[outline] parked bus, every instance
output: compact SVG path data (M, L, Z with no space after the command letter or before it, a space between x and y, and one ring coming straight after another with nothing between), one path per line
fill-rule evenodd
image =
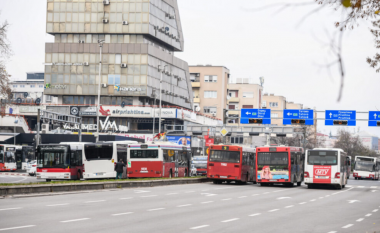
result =
M304 159L304 152L303 148L297 147L279 146L275 147L269 146L264 147L260 147L256 148L256 154L257 152L256 161L257 165L256 174L258 182L262 186L274 184L282 184L291 187L295 185L300 186L304 179L303 175L304 169L303 161Z
M232 181L239 184L250 182L256 183L255 170L255 159L256 149L254 148L231 145L211 145L208 158L207 173L207 177L212 180L214 184L218 184L224 182L230 183Z
M192 159L191 165L193 169L193 173L195 173L190 175L200 176L204 176L207 175L207 164L208 156L194 156Z
M33 161L36 160L35 151L34 147L32 146L22 146L22 161L21 168L19 169L25 170L27 169L27 165L28 163ZM19 168L19 165L18 166Z
M366 179L379 180L380 172L379 174L380 164L380 160L374 157L359 156L355 156L355 161L353 175L355 179Z
M305 166L305 184L308 185L308 188L311 188L317 184L330 185L335 186L339 189L344 188L347 183L347 168L348 164L347 155L342 149L334 148L329 149L325 148L317 148L306 151Z
M352 165L350 164L352 164L351 159L350 155L349 157L348 155L346 159L347 159L347 178L348 180L351 174Z
M11 171L13 172L17 170L16 158L16 154L17 150L21 150L21 146L11 145L3 144L1 145L0 143L0 171Z
M182 177L189 176L191 155L191 151L189 146L180 146L176 144L167 142L155 142L157 143L130 145L128 147L127 172L128 178L155 177Z

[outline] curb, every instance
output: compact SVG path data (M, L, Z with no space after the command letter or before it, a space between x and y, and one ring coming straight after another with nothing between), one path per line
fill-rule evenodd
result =
M29 174L27 173L12 173L14 172L10 173L5 173L3 172L1 173L0 174L1 175L16 176L29 176Z
M16 198L23 197L54 195L70 194L87 192L100 191L113 191L122 189L127 188L132 188L151 187L171 185L187 184L204 183L210 181L206 178L189 178L185 179L174 179L139 181L125 181L105 182L83 183L62 184L32 185L12 186L8 186L0 187L0 198L3 197L11 196Z

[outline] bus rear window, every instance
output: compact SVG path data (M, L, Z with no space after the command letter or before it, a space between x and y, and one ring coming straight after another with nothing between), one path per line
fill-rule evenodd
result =
M210 154L210 162L221 162L236 163L240 163L240 152L238 151L222 151L212 150Z
M113 145L111 144L91 144L85 146L85 156L87 160L111 160L113 155Z
M158 157L158 150L130 150L130 158L133 159L157 159Z
M288 163L288 152L261 152L263 153L258 153L258 158L257 156L258 164L259 165L287 165Z
M337 152L333 151L309 151L307 163L309 164L307 165L337 165Z

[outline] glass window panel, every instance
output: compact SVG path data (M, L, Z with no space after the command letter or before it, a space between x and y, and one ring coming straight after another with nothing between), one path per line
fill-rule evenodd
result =
M109 57L109 62L110 64L114 64L115 62L115 54L110 54Z
M114 75L108 75L108 85L114 85Z
M109 22L112 23L116 22L116 13L112 13L110 14L110 18Z
M121 84L122 84L126 85L127 83L127 77L124 75L122 75L121 78Z
M129 3L123 3L123 12L129 12Z
M134 85L140 85L140 76L134 76Z
M66 63L70 63L71 62L70 55L71 54L65 54L65 61Z
M73 13L72 16L72 22L78 22L78 13Z
M89 80L89 76L87 75L83 75L83 84L88 84Z
M78 3L73 3L73 11L76 12L77 12L79 8Z
M63 82L63 76L64 75L60 74L59 73L57 82L60 84L64 83Z
M120 75L114 75L114 80L115 84L114 82L115 85L120 85Z
M61 63L64 63L64 56L65 54L64 53L60 53L59 56L59 60L57 60Z
M121 54L116 54L115 57L115 64L121 64Z
M51 83L51 75L49 75L45 74L44 79L45 77L45 82L47 83Z
M135 14L136 15L135 13L130 13L129 16L129 21L130 23L134 23L136 18Z
M84 16L85 18L85 14L84 13L80 13L78 14L79 18L78 17L79 22L83 23L85 19Z
M83 76L81 75L77 75L76 85L77 84L82 84L83 80Z
M89 84L95 84L95 75L90 75L89 78Z
M114 73L116 74L120 74L121 72L121 66L119 65L115 65L114 69L115 69Z
M45 73L51 73L51 66L47 65L45 67Z
M103 56L102 54L102 62L106 64L109 63L109 55L108 54L104 54Z
M105 43L110 43L110 38L111 38L109 34L108 34L106 35L105 36Z
M123 35L118 35L117 38L117 43L123 43Z
M128 64L134 64L134 55L128 55Z
M149 3L142 3L142 12L149 12Z
M77 54L71 54L71 63L76 63L77 61Z
M70 75L65 75L64 78L64 83L67 84L68 84L70 79Z
M98 21L97 18L97 13L91 13L91 21L92 23L96 23Z
M116 18L116 22L118 23L122 23L123 19L122 15L123 17L122 13L117 13Z
M136 13L135 23L136 22L137 23L141 23L142 22L142 18L141 13Z
M94 34L92 37L92 43L98 43L99 37L97 34Z
M111 43L117 43L117 35L111 35Z
M145 86L146 82L147 76L141 76L140 81L141 83L139 84L143 85L144 84Z
M64 73L70 73L70 71L71 67L69 66L64 66Z
M92 35L90 34L86 34L86 43L91 43L92 39Z
M67 34L62 34L61 37L61 43L67 43Z
M52 84L56 84L57 82L57 80L58 74L52 74Z
M137 11L136 10L136 4L134 3L130 3L130 10L128 11L133 12Z
M60 13L60 22L65 22L65 13Z
M72 10L72 3L68 3L67 2L66 7L67 12L71 12Z
M78 54L77 62L82 63L84 62L83 58L83 54Z
M85 10L85 3L79 3L79 10L80 12L84 12Z
M90 54L90 63L96 63L96 54Z
M123 54L122 57L122 63L127 63L128 61L127 57L128 58L129 57L125 54Z
M139 55L134 55L134 64L140 64L141 55L137 54Z
M54 21L53 20L53 13L48 13L47 17L47 21L50 22Z
M70 84L76 84L76 75L75 74L71 74L70 80Z
M45 63L51 63L52 61L52 54L46 54L45 57Z

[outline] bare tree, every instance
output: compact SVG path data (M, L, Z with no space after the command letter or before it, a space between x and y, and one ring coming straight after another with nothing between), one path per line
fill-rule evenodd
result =
M338 137L339 135L338 141L336 141L334 147L337 148L343 149L349 156L357 156L355 155L370 156L374 157L376 156L376 152L372 150L371 150L363 145L362 141L359 136L353 136L348 130L344 129L340 129L338 132Z
M10 88L9 81L10 76L7 71L6 68L6 62L8 58L12 55L12 50L9 42L7 38L7 34L9 26L8 22L6 21L0 25L0 96L4 99L10 98L11 94L11 90Z

